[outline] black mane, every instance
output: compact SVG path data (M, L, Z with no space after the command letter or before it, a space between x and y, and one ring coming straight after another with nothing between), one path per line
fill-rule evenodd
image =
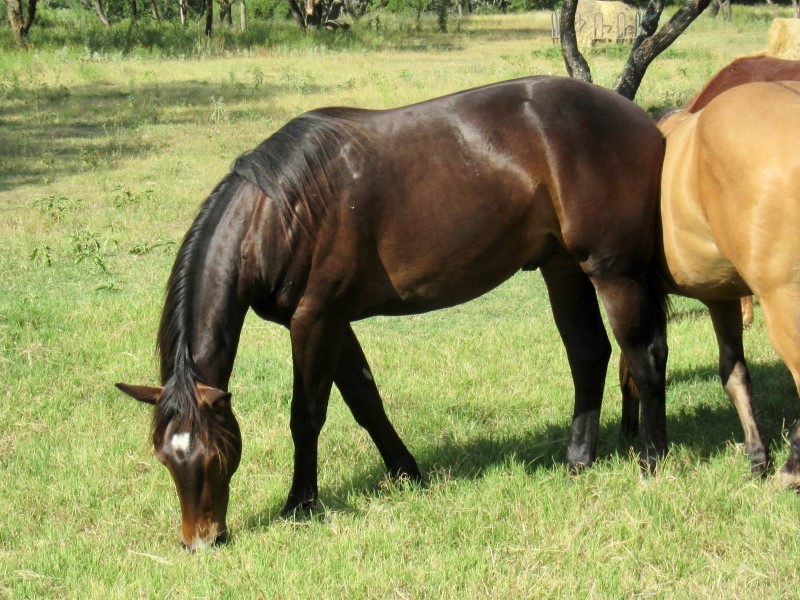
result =
M285 234L293 230L293 223L310 232L325 215L328 200L334 193L334 175L331 171L331 166L349 147L360 153L365 139L355 120L357 109L333 108L306 113L292 120L254 149L240 156L233 164L232 171L247 180L280 206Z

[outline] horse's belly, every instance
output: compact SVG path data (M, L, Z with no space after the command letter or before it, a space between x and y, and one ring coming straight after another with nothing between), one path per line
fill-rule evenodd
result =
M720 254L713 240L703 240L691 239L678 246L665 245L665 257L667 269L673 284L675 293L708 301L729 299L749 294L750 291L733 264Z

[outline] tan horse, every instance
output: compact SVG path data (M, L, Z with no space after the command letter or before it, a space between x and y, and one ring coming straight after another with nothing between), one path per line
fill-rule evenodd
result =
M720 350L720 374L724 387L737 409L744 430L746 448L754 472L764 474L768 463L768 450L761 439L753 416L751 383L742 349L742 317L738 298L752 292L760 297L767 328L775 349L790 370L800 392L800 197L800 157L795 150L800 136L800 82L749 83L722 93L698 113L676 112L658 124L668 140L662 180L663 255L666 275L673 293L698 299L709 306ZM789 458L779 474L782 485L800 486L800 428L795 428L791 436ZM625 369L621 362L621 382L623 386L623 432L630 433L638 418L635 389L626 388Z
M695 113L702 109L712 100L720 94L729 89L744 84L762 81L783 81L787 80L800 81L800 61L771 57L763 54L739 57L715 74L692 100L688 102L684 108L688 112ZM754 317L752 296L748 295L741 299L742 312L744 325L748 327L752 322Z

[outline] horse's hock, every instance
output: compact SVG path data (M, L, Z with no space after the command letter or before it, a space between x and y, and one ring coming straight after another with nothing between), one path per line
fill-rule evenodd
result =
M778 58L800 60L800 19L776 18L773 21L768 34L768 55Z
M640 31L642 14L634 8L623 2L614 0L587 0L579 3L577 9L575 19L575 28L579 47L584 48L600 43L631 43ZM551 36L554 43L560 42L560 11L554 11L552 15L551 28Z

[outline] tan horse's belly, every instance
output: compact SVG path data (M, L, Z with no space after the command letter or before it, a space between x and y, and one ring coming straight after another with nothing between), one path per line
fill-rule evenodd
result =
M663 197L662 202L662 216L664 244L664 258L675 292L682 295L710 301L728 299L749 294L750 290L733 264L723 256L712 235L708 225L697 215L690 217L683 213L675 214L675 206L669 206L670 202L680 200L675 198Z

